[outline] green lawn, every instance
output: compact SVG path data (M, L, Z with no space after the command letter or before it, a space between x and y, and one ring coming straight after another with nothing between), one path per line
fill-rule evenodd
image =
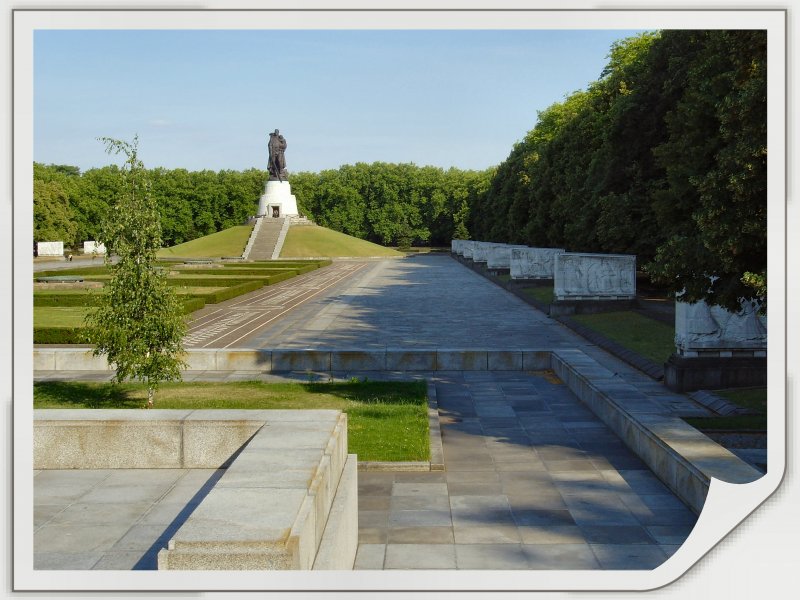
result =
M523 294L528 296L545 304L549 304L553 302L553 287L549 286L534 286L530 287L527 287L521 290Z
M619 311L615 312L583 315L572 315L571 319L596 331L617 342L623 346L649 359L658 364L663 364L674 351L674 327L646 317L631 311Z
M767 387L749 388L713 391L717 395L722 397L743 408L747 408L758 413L754 415L702 418L691 418L684 419L690 424L700 430L712 431L716 430L739 431L767 431Z
M342 257L403 256L403 253L323 227L317 226L305 225L290 227L280 254L280 258L313 257Z
M357 453L360 461L404 461L429 460L430 453L425 382L270 383L255 382L215 383L193 383L165 383L160 386L155 399L155 407L165 409L340 409L348 414L349 453ZM34 386L34 409L66 408L81 409L108 408L142 408L146 402L147 392L144 384L123 384L71 382L36 382Z
M161 249L156 255L160 258L180 257L185 258L211 258L241 256L244 250L253 227L251 224L231 227L222 231L215 233L168 248Z
M77 307L34 307L33 318L34 324L34 328L41 327L83 327L84 318L88 311L93 310L89 307L85 307L79 306Z

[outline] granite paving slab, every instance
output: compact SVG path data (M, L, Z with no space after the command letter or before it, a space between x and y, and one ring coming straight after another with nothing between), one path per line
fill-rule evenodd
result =
M355 569L652 569L672 555L689 534L697 518L619 439L556 379L545 373L494 372L433 373L440 414L445 470L438 473L361 473L359 481L360 515L360 547ZM526 401L521 389L536 389Z

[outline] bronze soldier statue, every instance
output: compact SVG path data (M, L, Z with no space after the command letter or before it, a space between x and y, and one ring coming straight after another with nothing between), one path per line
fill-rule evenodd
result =
M277 128L270 136L268 144L269 157L268 162L268 170L270 175L270 179L276 179L282 182L287 176L284 152L287 146L284 136L280 134Z

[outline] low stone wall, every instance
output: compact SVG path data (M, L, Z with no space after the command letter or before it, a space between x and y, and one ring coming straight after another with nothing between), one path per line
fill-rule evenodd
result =
M267 373L278 373L294 371L368 371L523 370L547 368L549 352L536 349L502 350L442 349L333 350L205 349L192 349L187 351L185 358L189 366L187 371L253 371ZM104 356L94 357L88 348L58 348L45 346L34 348L34 371L98 371L111 370Z
M266 422L268 411L172 410L82 410L55 409L34 411L34 469L176 468L218 468L226 466L232 457Z
M213 411L35 410L34 415L34 469L103 468L213 468L226 467L226 471L174 535L158 558L159 569L352 569L358 544L356 456L347 454L347 420L344 412L328 410Z
M664 414L660 405L579 350L560 350L552 353L552 369L577 397L589 407L655 474L663 482L697 514L701 513L712 477L730 483L748 483L762 477L761 473L681 419Z

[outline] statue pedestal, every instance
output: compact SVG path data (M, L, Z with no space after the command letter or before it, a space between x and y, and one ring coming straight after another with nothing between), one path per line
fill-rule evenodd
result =
M257 216L276 217L298 216L299 214L295 196L291 194L291 187L288 181L269 180L266 185L264 194L260 197Z

